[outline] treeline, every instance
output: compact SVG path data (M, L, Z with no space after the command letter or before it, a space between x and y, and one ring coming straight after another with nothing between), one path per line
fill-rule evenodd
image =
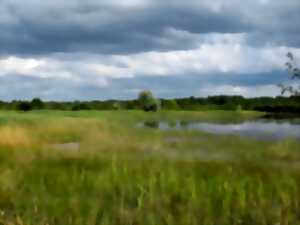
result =
M228 96L222 95L220 96L211 96L204 98L194 97L171 99L159 99L160 103L160 108L164 110L212 110L210 109L219 110L252 110L269 112L280 113L300 113L300 96L284 97L280 96L276 97L268 97L246 98L239 96ZM19 101L15 100L10 102L0 101L0 110L19 110L23 111L48 109L49 110L75 110L73 111L82 110L120 110L124 109L127 110L140 109L141 107L139 100L127 100L121 101L117 100L95 101L85 101L63 102L48 101L44 102L37 98L36 98L31 101Z
M222 95L220 96L210 96L206 98L198 98L192 97L188 98L176 99L176 103L179 105L181 109L190 110L207 109L234 110L249 110L269 112L280 113L300 113L300 97L298 96L285 97L281 96L273 97L263 97L249 98L245 98L241 96L228 96Z

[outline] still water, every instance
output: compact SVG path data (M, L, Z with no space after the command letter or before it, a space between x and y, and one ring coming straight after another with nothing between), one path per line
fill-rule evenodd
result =
M292 121L272 120L267 120L260 119L253 121L246 121L239 123L228 123L224 124L220 123L198 122L184 122L180 121L169 123L162 121L148 121L138 125L141 127L148 127L155 128L163 130L197 130L219 135L232 134L239 135L244 137L257 139L264 140L280 140L288 138L296 139L300 141L300 124Z

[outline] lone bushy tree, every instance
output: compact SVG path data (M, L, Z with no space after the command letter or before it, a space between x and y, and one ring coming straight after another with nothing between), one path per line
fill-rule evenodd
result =
M143 90L145 91L140 92L138 98L139 104L141 108L145 111L154 111L154 112L158 110L160 106L159 100L154 97L151 91L147 90Z
M288 62L285 64L289 72L292 76L292 80L296 80L295 85L289 85L287 86L282 84L278 85L280 86L282 90L282 94L289 93L292 95L296 96L300 96L300 87L299 83L300 77L300 70L297 65L296 62L295 58L293 54L289 52L287 55L288 59ZM298 83L298 86L294 86L297 85Z
M31 103L32 109L36 109L41 110L39 109L44 109L45 106L43 101L42 100L38 98L33 98L35 99L32 99Z
M30 102L24 101L20 102L19 102L17 106L17 110L25 112L31 111L32 110L32 106L31 106Z

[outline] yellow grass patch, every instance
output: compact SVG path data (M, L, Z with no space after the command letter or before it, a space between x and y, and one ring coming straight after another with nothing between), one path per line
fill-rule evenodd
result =
M30 137L29 132L29 131L24 128L19 127L15 127L3 126L5 127L0 127L0 147L7 148L11 148L13 149L21 147L28 147L32 145L33 143L32 137Z

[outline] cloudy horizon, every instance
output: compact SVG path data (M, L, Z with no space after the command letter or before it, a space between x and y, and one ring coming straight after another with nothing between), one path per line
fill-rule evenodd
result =
M80 100L129 99L136 98L139 91L150 88L159 98L218 95L241 95L248 97L280 95L279 83L289 82L289 77L284 65L287 59L286 54L291 51L296 57L300 58L300 27L297 21L300 21L300 0L256 0L248 1L234 0L230 1L222 0L188 0L184 1L174 0L125 0L121 2L113 0L72 0L68 1L50 0L41 1L37 0L0 0L0 100L27 99L38 97L44 100Z

